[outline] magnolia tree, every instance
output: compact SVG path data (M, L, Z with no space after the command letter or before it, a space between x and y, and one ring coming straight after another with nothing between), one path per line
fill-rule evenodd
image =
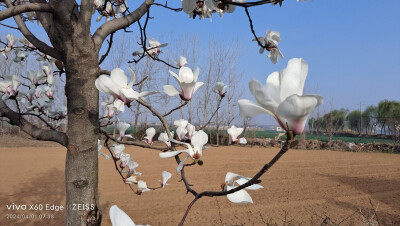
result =
M302 95L308 68L306 61L300 58L290 59L286 68L268 75L265 86L255 80L249 81L249 88L255 100L239 100L240 115L245 118L264 113L272 115L286 132L287 141L278 154L252 177L228 172L220 191L195 191L185 176L185 167L198 167L204 163L201 158L209 138L203 130L215 116L229 88L220 81L210 85L216 88L210 95L218 96L218 105L205 124L197 127L185 119L176 118L173 132L165 118L181 109L195 98L198 90L203 87L205 81L199 81L200 69L187 67L188 60L183 56L178 59L163 59L161 53L165 51L167 44L146 36L150 7L161 7L178 12L183 10L190 18L211 19L213 14L233 13L236 7L243 7L249 20L254 40L260 47L260 53L266 51L271 62L275 63L284 56L279 49L280 32L267 30L265 38L256 36L248 8L265 4L282 5L283 0L238 1L184 0L173 8L165 3L158 3L153 0L145 0L137 7L130 7L131 3L124 0L69 1L46 0L16 1L6 0L1 2L0 21L11 17L16 26L5 25L20 32L20 36L16 37L10 34L1 39L1 52L7 61L21 64L29 58L35 57L40 67L37 71L29 70L14 74L2 74L0 80L0 111L2 118L38 140L54 141L67 148L65 171L66 193L66 225L100 225L102 216L99 203L98 186L98 155L113 160L122 183L126 184L137 194L164 188L172 174L165 171L161 172L160 187L149 188L137 170L139 165L125 150L125 144L158 150L160 158L175 158L177 165L176 170L189 194L193 195L193 201L189 204L180 224L183 224L193 204L202 197L225 196L232 202L244 204L253 202L247 190L261 189L260 178L288 149L296 144L294 137L303 131L308 116L324 101L319 95ZM137 82L137 74L130 68L104 68L100 66L112 48L114 34L118 31L125 31L131 24L137 24L140 36L138 41L142 50L132 50L133 58L125 61L135 64L144 59L151 59L168 66L173 83L163 85L162 90L141 90L136 89L145 79ZM157 131L153 128L147 128L142 140L132 140L132 136L125 132L131 125L118 121L116 113L125 111L134 103L144 107L161 122L163 129L157 139L166 145L162 147L153 145ZM181 104L162 114L145 99L151 95L163 95L181 100ZM135 225L129 216L116 206L112 206L109 211L113 225ZM31 22L37 23L50 39L49 43L43 42L32 33L26 25ZM233 126L227 130L233 143L245 144L246 140L241 134L244 129ZM64 95L53 95L63 87L54 85L54 78L65 75ZM107 133L102 127L115 123L120 135L117 139ZM28 121L26 117L33 117L43 122L46 127L39 127ZM90 207L77 210L71 208L73 203L83 203ZM102 24L93 33L91 28L93 19ZM99 92L104 93L108 97L99 106ZM66 131L59 129L62 123L68 124ZM99 108L104 108L105 115L99 115ZM99 54L104 43L105 54ZM101 151L104 145L109 153ZM99 140L101 134L105 137L104 141Z

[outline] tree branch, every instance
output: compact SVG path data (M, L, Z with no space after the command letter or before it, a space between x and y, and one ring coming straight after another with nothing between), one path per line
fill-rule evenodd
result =
M153 4L154 0L145 0L135 11L121 18L114 19L104 24L97 29L93 36L93 39L96 46L96 48L100 49L103 43L107 36L116 31L127 27L139 20L148 10L152 4Z
M66 147L68 143L68 138L66 134L62 132L53 130L49 130L41 129L32 124L25 119L19 114L8 107L3 100L0 100L0 111L1 115L9 119L11 124L18 126L21 130L25 132L34 138L38 139L39 140L49 141L53 141L58 143Z
M49 4L35 3L29 3L31 4L26 4L14 6L13 5L9 6L8 7L7 9L0 11L0 21L17 15L22 13L35 11L48 12L52 12L52 9Z

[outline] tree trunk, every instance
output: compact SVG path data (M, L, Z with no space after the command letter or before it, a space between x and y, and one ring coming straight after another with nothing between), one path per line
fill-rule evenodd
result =
M68 116L68 129L67 133L68 139L65 174L66 178L66 225L100 225L102 216L98 198L98 162L97 145L99 133L99 125L98 121L99 113L99 93L95 86L95 81L99 74L98 60L98 56L94 53L89 54L76 48L67 55L65 62L66 76L67 80L65 90L67 98Z

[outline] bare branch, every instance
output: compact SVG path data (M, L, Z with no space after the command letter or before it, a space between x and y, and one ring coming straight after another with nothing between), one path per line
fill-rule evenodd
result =
M185 101L184 103L177 107L171 110L167 113L162 116L165 117L169 115L175 111L180 109L186 105L187 105L189 101Z
M35 11L48 12L52 12L52 9L49 4L35 3L29 3L31 4L26 4L14 6L8 6L8 8L4 10L0 11L0 21L17 15L22 13Z
M139 20L148 10L154 1L155 0L145 0L135 11L121 18L114 19L108 22L107 22L98 28L94 34L93 37L94 42L97 48L100 49L102 44L107 36L116 31L127 27Z
M111 49L113 42L113 36L115 32L113 32L112 34L111 32L110 38L108 42L109 46L108 44L108 48L105 54L100 58L99 65L102 64L103 61L105 60L109 53Z
M21 116L21 115L16 112L15 112L8 107L3 100L0 100L0 112L2 116L7 117L10 121L10 123L14 125L19 126L21 130L27 133L33 137L39 140L52 141L56 142L66 147L68 143L68 138L66 134L62 132L53 130L49 130L41 129L35 126L22 117Z
M218 104L216 109L212 115L209 119L207 123L206 123L197 130L201 130L203 129L210 124L210 123L212 119L218 111L220 107L221 102L223 98L223 96L220 96L220 99L218 100Z

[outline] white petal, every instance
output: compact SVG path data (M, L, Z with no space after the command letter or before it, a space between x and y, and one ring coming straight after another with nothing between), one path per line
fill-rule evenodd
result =
M137 78L137 77L134 71L129 67L126 68L130 71L131 75L130 81L128 85L128 88L132 88L132 87L135 82Z
M167 95L172 96L179 95L180 93L174 86L170 85L164 85L163 88L163 90Z
M257 184L253 184L253 185L247 187L244 189L251 190L257 190L265 187L262 186ZM240 178L235 181L235 182L239 184L240 185L244 184L248 182L250 178Z
M299 58L290 59L286 68L280 71L280 99L283 101L289 96L296 94L300 96L303 94L304 85L308 71L308 65L303 59Z
M316 95L307 95L303 96L293 95L283 101L279 106L276 113L281 120L284 124L288 123L289 129L293 131L297 134L300 134L303 130L307 119L310 114L314 111L316 107L323 103L323 97Z
M229 200L230 201L237 204L242 204L253 203L253 201L250 195L243 189L241 190L240 190L231 194L228 194L227 197ZM231 187L232 186L227 186L227 190L230 190L236 188L235 186Z
M119 68L116 68L111 71L110 78L117 84L121 87L123 87L127 86L127 78L124 71L123 70Z
M170 158L175 156L179 154L184 152L187 153L188 153L188 150L179 150L181 151L177 151L165 152L159 153L159 156L162 158Z
M196 82L198 78L199 72L199 68L197 67L193 73L193 81L195 81Z
M115 205L113 205L112 207L111 205L110 211L109 213L111 222L113 226L135 226L135 224L129 216L123 211Z
M186 67L181 67L179 71L179 77L181 84L182 82L186 83L190 83L195 82L194 80L194 76L192 70L190 68Z
M251 101L249 100L243 99L238 101L240 111L240 115L243 117L252 117L259 114L269 114L273 116L275 115L270 111Z
M184 157L178 165L176 170L176 174L179 174L182 169L183 169L184 163L187 159L189 156L188 154L186 157Z

